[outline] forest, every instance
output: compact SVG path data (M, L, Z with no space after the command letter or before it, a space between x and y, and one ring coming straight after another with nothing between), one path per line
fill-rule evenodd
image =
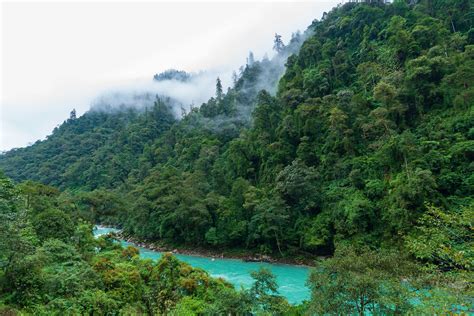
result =
M292 315L353 314L423 314L466 313L473 309L474 133L474 9L470 0L396 1L391 2L345 3L312 23L304 33L295 33L287 44L275 35L275 57L255 60L251 54L226 92L217 77L215 97L176 118L172 109L173 101L159 95L147 108L92 109L78 118L74 113L45 140L0 155L0 169L4 171L0 183L0 313L52 314L272 314ZM223 280L211 278L205 271L192 268L167 255L156 263L137 258L136 248L121 249L110 236L94 240L91 225L96 223L115 225L134 238L175 246L194 247L263 254L278 258L305 258L316 263L307 284L312 292L311 300L294 307L276 293L275 279L268 270L255 271L253 288L240 291ZM191 75L179 70L154 75L154 81L171 77L186 81Z

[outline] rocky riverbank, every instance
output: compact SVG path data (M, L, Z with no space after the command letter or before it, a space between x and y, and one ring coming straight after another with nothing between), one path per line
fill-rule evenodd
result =
M275 257L264 254L254 253L246 251L233 249L211 249L193 246L192 248L180 246L178 247L160 242L156 242L141 240L134 237L126 235L119 231L113 234L119 239L131 243L139 247L159 252L170 252L176 254L190 255L213 258L220 258L239 259L248 262L260 262L284 264L308 266L309 267L314 265L314 258L299 258L279 257Z

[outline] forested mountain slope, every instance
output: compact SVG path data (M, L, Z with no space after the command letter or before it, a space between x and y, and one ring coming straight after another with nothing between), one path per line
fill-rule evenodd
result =
M402 246L431 206L455 214L463 209L472 209L474 137L473 89L474 39L472 8L469 1L423 1L413 4L398 1L391 5L350 3L335 9L311 25L304 36L295 36L290 46L276 40L277 56L271 60L250 61L227 94L217 84L215 96L177 121L167 112L166 101L158 101L147 112L121 111L113 114L89 113L75 120L68 120L46 140L30 147L9 152L1 157L0 164L7 174L17 180L32 179L76 191L77 205L84 212L93 211L96 220L116 223L136 237L192 245L246 248L268 253L331 254L338 243ZM280 81L281 59L294 52L301 39L305 39L300 51L287 59L285 73ZM279 81L276 96L260 89L273 86L267 80Z
M93 189L99 186L111 187L116 186L126 180L130 166L138 166L136 159L143 151L147 142L157 136L170 127L175 120L164 101L158 100L146 113L130 107L108 112L100 110L93 110L78 118L72 117L56 128L46 140L37 142L30 147L15 149L2 155L2 168L10 175L19 181L30 179L63 188L82 187L89 189Z
M13 306L35 313L73 309L78 312L116 313L263 314L446 314L472 311L474 186L474 11L471 1L410 1L351 3L339 6L312 23L305 35L296 35L286 47L276 36L276 57L255 62L251 56L230 89L224 92L218 80L215 97L178 118L172 115L170 99L157 99L154 105L140 110L91 111L81 117L69 119L47 139L27 148L14 150L0 156L0 168L17 182L30 179L45 183L24 182L16 186L0 174L0 306ZM329 255L333 257L318 262L308 282L313 294L310 301L293 308L274 293L275 284L270 274L255 274L258 281L252 291L238 291L202 272L183 265L169 257L157 264L137 260L133 248L121 250L105 239L95 243L84 220L117 225L133 237L173 245L209 248L217 251L236 250L290 258ZM59 276L72 269L71 286L65 286ZM181 273L169 283L168 273ZM186 80L184 73L171 75Z
M180 102L165 95L155 95L151 93L118 93L98 99L83 116L76 118L75 111L71 112L71 117L53 130L52 134L45 139L25 148L17 148L0 155L0 167L9 176L18 181L33 180L65 189L93 190L97 188L116 188L123 184L132 172L143 172L149 169L153 154L149 149L167 129L174 125L179 125L176 113L188 114L192 121L187 122L188 128L195 128L219 135L227 140L237 137L242 127L249 126L257 95L260 90L266 89L275 93L278 81L284 71L284 63L289 55L300 47L304 36L296 32L288 45L279 47L277 53L271 60L265 58L261 61L255 61L251 52L245 66L240 68L240 73L233 76L233 86L224 94L220 78L216 88L216 96L198 107ZM199 81L202 74L189 74L183 71L168 70L153 77L154 82L166 82L171 86L175 82L191 82L190 85Z

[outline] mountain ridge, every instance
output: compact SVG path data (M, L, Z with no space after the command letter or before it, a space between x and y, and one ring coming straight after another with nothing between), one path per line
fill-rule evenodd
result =
M348 3L333 10L320 21L315 21L304 35L296 35L287 47L276 37L275 48L281 52L271 60L254 61L252 57L232 87L225 94L217 82L215 96L175 121L164 100L157 100L153 107L143 113L129 112L135 121L129 123L123 113L112 119L120 129L92 129L99 134L85 136L80 144L61 144L60 129L44 143L2 155L0 165L8 175L19 180L33 179L80 193L83 211L94 209L91 216L97 220L123 225L125 232L140 238L212 247L243 247L280 255L296 253L331 254L339 243L403 246L404 237L412 233L418 221L431 205L452 211L459 207L472 207L472 76L468 74L473 62L471 17L456 12L465 10L465 0L458 3L449 20L443 16L443 4L423 2L413 5L398 1L393 4ZM112 210L113 216L103 216L90 201L105 191L121 203ZM278 85L274 95L262 89L262 77ZM63 127L78 125L82 124L80 119L67 121ZM109 143L103 148L94 141L102 138ZM286 60L286 69L280 80L282 60ZM41 146L48 147L43 156ZM107 208L105 200L100 208ZM70 149L72 154L61 154Z

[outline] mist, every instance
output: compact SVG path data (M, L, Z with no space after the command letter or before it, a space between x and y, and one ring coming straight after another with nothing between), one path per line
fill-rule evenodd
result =
M12 2L2 3L2 35L1 46L2 58L0 130L0 151L27 145L45 137L68 117L70 111L75 108L79 117L95 105L108 102L112 104L127 103L134 106L142 106L147 99L139 100L138 95L166 95L186 107L192 104L198 106L214 94L216 77L220 77L224 85L224 93L231 82L232 71L243 65L250 50L254 52L256 59L262 59L265 53L272 55L273 37L275 33L281 34L285 42L289 41L292 32L305 29L315 18L319 18L339 2L330 0L292 3L180 3L16 3ZM153 82L153 75L170 68L174 68L196 74L205 71L192 82ZM173 108L175 115L179 116L182 109Z
M293 54L297 54L305 40L314 33L309 27L303 33L299 31L293 33L290 39L279 52L273 54L271 60L266 53L260 60L255 58L254 54L250 51L246 65L239 68L240 73L237 79L242 80L242 74L246 68L258 67L259 71L256 80L252 82L243 81L239 90L240 93L252 95L256 97L259 92L263 90L274 96L276 95L279 80L283 75L286 69L286 62L289 56ZM239 126L250 126L252 123L252 114L258 101L255 99L244 103L238 102L234 104L235 108L235 113L230 116L221 114L210 118L201 117L199 124L215 133L218 133L237 136Z
M224 86L229 86L231 73L230 71L223 71L211 70L209 71L202 71L195 73L190 73L186 72L189 76L189 80L177 80L173 79L156 81L151 77L132 80L110 88L102 92L95 98L91 101L91 111L112 111L125 108L143 109L151 106L157 97L164 97L170 99L169 105L178 120L182 114L182 109L189 111L191 107L198 107L205 102L215 94L216 81L219 76Z

